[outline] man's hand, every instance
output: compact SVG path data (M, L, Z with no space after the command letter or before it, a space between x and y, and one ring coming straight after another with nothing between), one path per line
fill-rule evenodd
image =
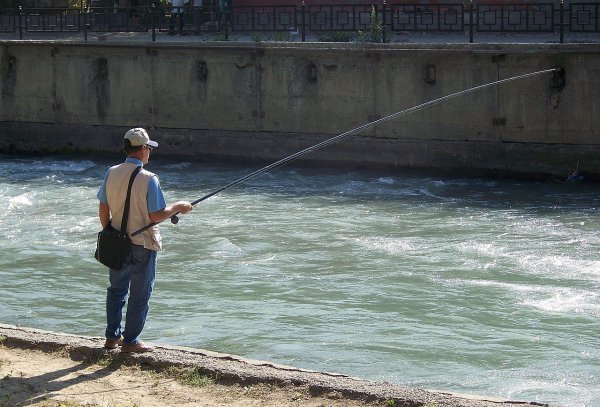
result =
M177 213L178 212L181 214L185 214L189 212L193 209L193 207L190 202L184 201L179 201L174 204L174 205L177 209Z

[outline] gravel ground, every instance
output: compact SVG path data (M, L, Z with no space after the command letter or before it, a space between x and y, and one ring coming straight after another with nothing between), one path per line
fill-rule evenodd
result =
M101 360L109 355L116 370L134 366L141 366L147 369L160 371L169 368L192 368L208 376L216 378L216 383L230 388L232 392L248 386L273 386L284 393L272 402L262 401L261 406L299 405L294 401L294 394L307 394L311 397L327 397L335 393L337 402L347 400L344 406L357 402L367 406L444 407L484 407L499 406L510 407L539 406L544 404L511 401L425 390L394 385L388 383L369 381L337 374L310 371L263 361L251 360L232 355L191 348L167 346L157 344L154 352L143 354L122 354L117 351L107 351L102 348L104 340L99 338L71 335L0 324L0 344L6 356L0 357L0 368L7 369L2 362L10 352L30 351L28 365L35 371L36 358L41 358L44 352L62 356L67 364L75 360L87 362ZM0 405L3 397L7 398L5 385L11 375L0 378ZM219 404L220 400L213 400L216 404L204 402L190 405L234 405L229 403ZM37 372L24 372L21 365L21 379L33 376ZM104 380L90 376L86 385L90 387L95 380ZM21 384L30 388L35 388L35 384L25 382ZM128 388L122 387L117 392L127 392ZM316 405L341 405L324 402ZM59 365L56 369L68 369Z

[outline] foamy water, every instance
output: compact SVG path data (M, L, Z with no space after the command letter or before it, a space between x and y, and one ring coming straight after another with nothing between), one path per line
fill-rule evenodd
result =
M159 257L159 272L144 340L209 349L308 368L426 388L572 406L600 406L600 226L598 186L464 179L385 173L366 173L284 167L203 201L177 225L162 224L165 249ZM96 192L110 162L56 158L33 159L0 157L0 313L2 322L85 335L101 336L104 329L104 298L107 281L106 271L92 258L98 224ZM169 200L195 199L255 170L256 168L153 161L148 169L158 173Z

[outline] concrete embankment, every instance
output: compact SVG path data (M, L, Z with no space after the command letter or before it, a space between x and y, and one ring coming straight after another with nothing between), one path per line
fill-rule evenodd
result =
M355 167L432 168L478 173L539 175L564 178L575 168L600 178L600 105L595 101L600 91L600 50L596 44L374 44L184 42L180 43L138 42L0 41L0 152L118 152L125 129L136 125L150 128L161 144L157 156L183 156L189 159L223 158L230 159L276 160L325 139L402 110L460 91L496 80L561 66L566 75L546 74L487 88L388 122L303 157L306 161Z
M0 324L0 345L9 348L34 349L49 352L60 352L78 360L98 360L108 352L112 352L114 358L119 358L122 365L143 365L151 369L162 369L173 366L180 367L193 367L204 373L218 378L218 381L227 384L252 384L265 383L286 386L301 386L308 387L311 394L320 394L335 392L348 399L371 400L385 400L389 405L411 407L429 406L444 407L484 407L501 406L508 407L539 406L543 404L504 400L473 396L460 395L436 391L430 391L359 379L338 374L310 371L263 361L251 360L237 356L190 348L158 345L153 353L121 355L118 351L107 351L102 348L103 339L58 333Z

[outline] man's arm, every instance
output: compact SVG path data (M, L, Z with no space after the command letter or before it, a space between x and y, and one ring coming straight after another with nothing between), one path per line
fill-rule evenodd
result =
M150 218L153 223L159 223L169 218L177 213L185 214L192 210L192 206L190 202L184 201L179 201L160 210L148 214Z
M108 205L104 203L100 202L99 205L99 209L98 213L100 221L101 224L103 229L107 227L109 225L110 221L110 210Z
M167 206L157 177L155 175L150 181L148 186L147 199L149 215L152 223L159 223L169 218L177 213L185 214L192 210L192 206L190 202L184 201L178 201L171 205Z

